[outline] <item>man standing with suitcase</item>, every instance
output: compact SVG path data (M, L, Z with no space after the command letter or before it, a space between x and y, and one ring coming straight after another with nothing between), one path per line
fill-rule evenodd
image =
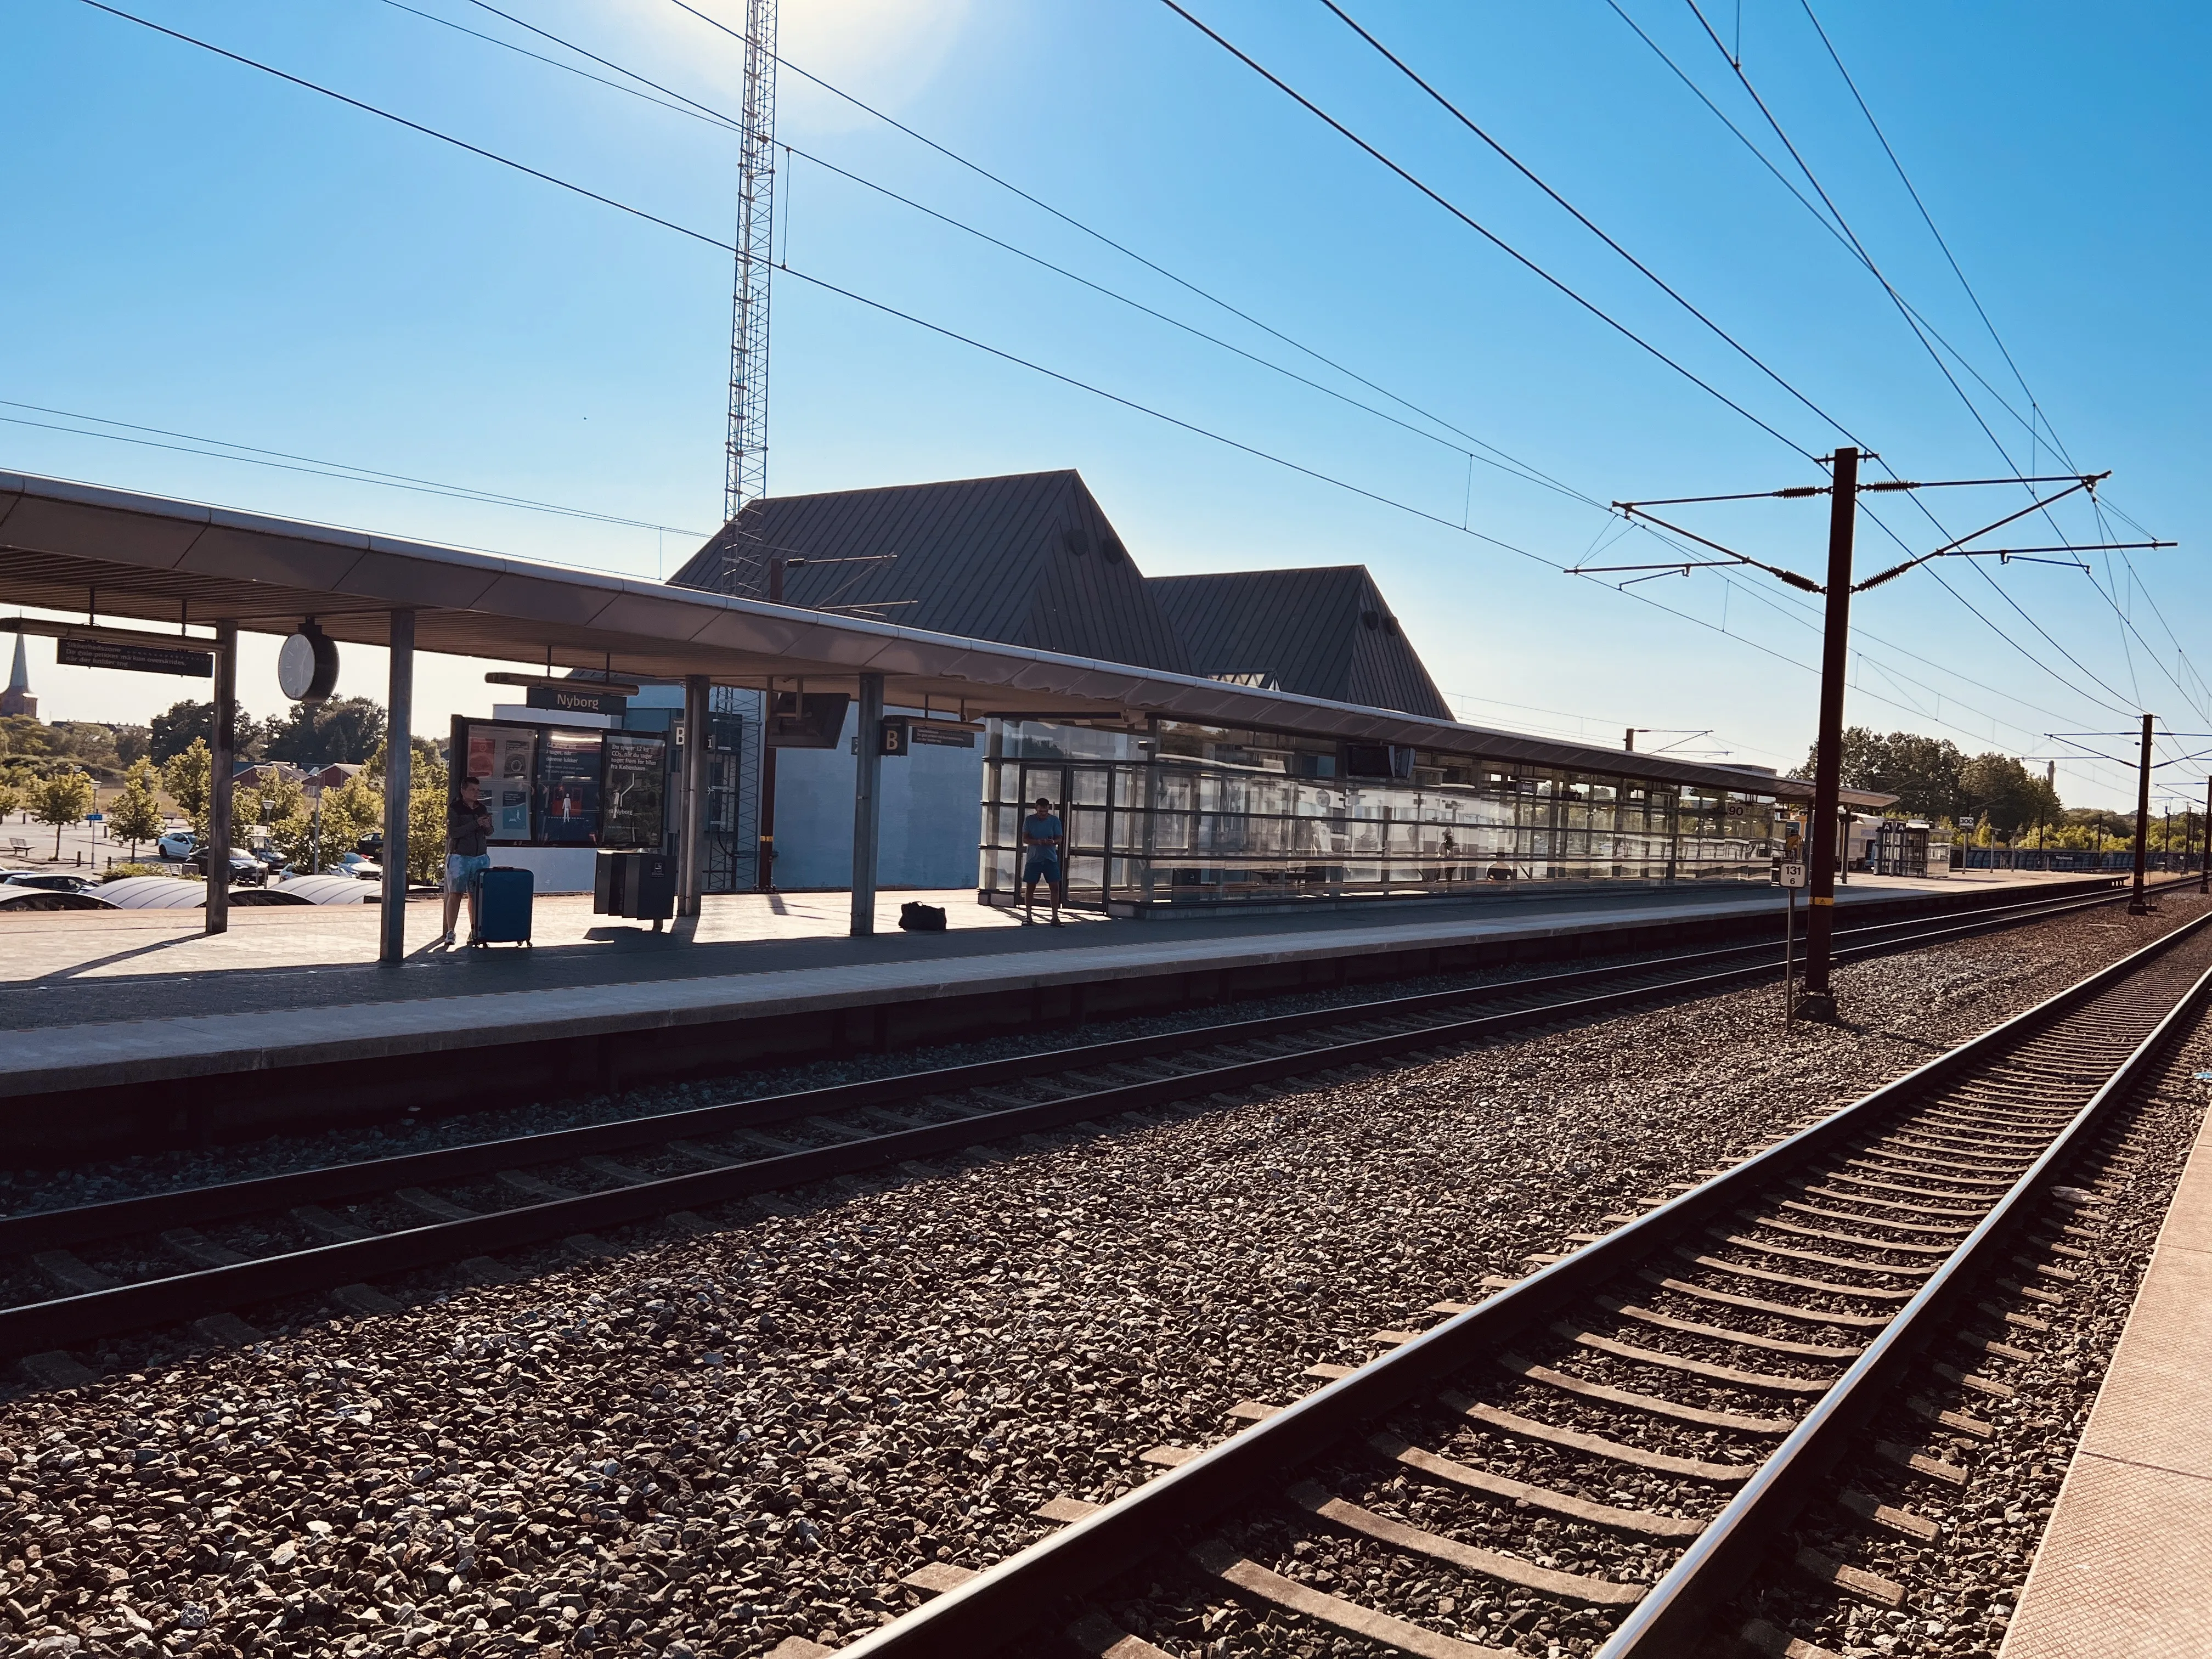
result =
M480 933L478 882L490 862L488 843L493 823L489 809L481 798L479 781L472 775L462 780L459 799L449 805L444 900L444 929L436 944L450 947L455 944L455 926L461 902L465 896L471 923L471 944L477 943Z

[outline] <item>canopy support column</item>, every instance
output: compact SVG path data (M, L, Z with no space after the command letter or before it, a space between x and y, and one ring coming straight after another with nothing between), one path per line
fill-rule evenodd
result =
M706 807L709 726L709 681L706 676L687 676L684 684L684 790L679 841L678 913L684 917L698 915L703 884L702 832Z
M218 624L214 669L213 714L210 744L210 763L204 928L209 936L228 932L229 876L235 762L234 745L236 715L236 623L226 621Z
M410 817L411 750L411 706L416 614L412 609L398 609L389 612L388 637L390 656L383 836L380 963L397 965L405 959L404 927Z
M855 937L870 936L875 932L875 920L881 763L881 733L884 702L884 677L879 673L860 673L857 703L853 882L849 934Z

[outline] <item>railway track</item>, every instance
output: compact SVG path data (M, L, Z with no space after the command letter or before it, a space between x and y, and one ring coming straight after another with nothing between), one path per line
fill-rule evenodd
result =
M2058 1183L2112 1115L2157 1080L2165 1055L2200 1021L2212 988L2212 916L2203 916L1917 1071L1673 1197L1657 1198L1517 1281L1486 1280L1480 1303L1438 1304L1431 1329L1376 1332L1381 1358L1310 1369L1322 1386L1294 1401L1244 1401L1221 1443L1146 1453L1165 1472L1103 1508L1062 1497L1038 1511L1060 1529L981 1574L937 1563L905 1581L934 1599L837 1651L840 1659L1083 1651L1129 1659L1197 1650L1202 1610L1231 1601L1282 1626L1220 1650L1289 1653L1348 1636L1364 1651L1465 1659L1507 1647L1620 1659L1750 1650L1812 1659L1826 1652L1767 1626L1714 1624L1754 1574L1793 1571L1843 1595L1895 1607L1903 1589L1856 1564L1796 1546L1790 1528L1815 1505L1823 1536L1936 1536L1911 1494L1966 1483L1970 1446L1991 1432L1976 1402L2005 1389L1974 1369L1990 1353L2017 1358L2068 1297L2067 1231L2091 1196ZM830 1652L793 1638L778 1659Z
M1775 971L1771 945L1703 951L1109 1042L571 1129L441 1149L73 1208L0 1217L0 1354L64 1358L67 1349L131 1329L194 1322L213 1340L252 1338L234 1310L312 1293L364 1313L397 1305L374 1284L449 1263L487 1279L504 1274L495 1253L561 1241L584 1255L606 1252L594 1231L668 1219L700 1225L696 1208L929 1158L999 1140L1587 1018L1656 1000L1708 994ZM1890 922L1839 932L1839 962L1909 950L2112 904L2126 896L2112 893L2016 903L1960 918Z

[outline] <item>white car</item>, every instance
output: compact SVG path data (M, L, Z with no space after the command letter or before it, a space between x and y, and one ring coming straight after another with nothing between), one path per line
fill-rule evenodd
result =
M201 844L198 833L187 828L166 832L159 837L156 844L160 856L167 859L182 860L198 851Z
M356 853L347 853L329 866L331 873L343 873L363 881L380 882L384 878L381 866Z

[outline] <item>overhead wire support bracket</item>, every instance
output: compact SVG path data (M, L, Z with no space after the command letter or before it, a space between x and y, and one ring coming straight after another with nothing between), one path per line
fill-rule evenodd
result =
M1856 584L1855 592L1863 592L1882 584L1931 560L1959 554L1966 543L2026 516L2045 508L2069 495L2086 490L2094 494L2096 483L2110 475L2109 469L2104 473L2078 476L2067 489L2033 501L2021 508L1956 538L1937 550L1913 557Z
M1818 593L1825 592L1820 585L1798 574L1748 556L1645 512L1636 503L1615 503L1626 517L1638 518L1727 556L1724 561L1711 562L1728 562L1759 568L1805 592ZM1671 562L1667 568L1674 568L1682 562ZM1578 568L1566 574L1583 574Z

